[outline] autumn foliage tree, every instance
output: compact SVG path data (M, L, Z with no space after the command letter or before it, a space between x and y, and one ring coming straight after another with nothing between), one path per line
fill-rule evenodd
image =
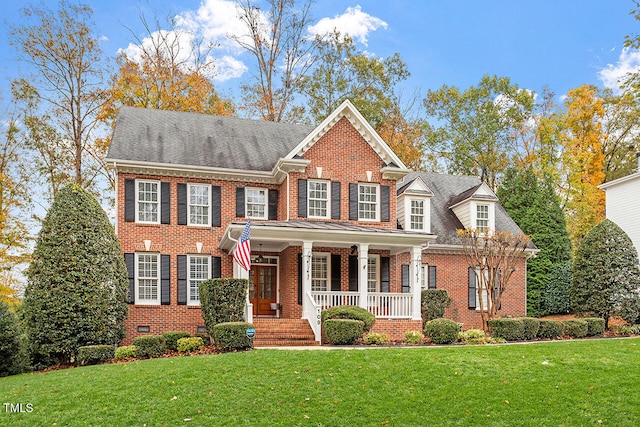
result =
M525 256L525 251L530 243L529 237L523 234L516 234L506 231L496 231L489 233L473 229L458 230L458 235L462 243L463 251L470 266L475 269L477 287L477 297L484 330L488 330L487 321L496 318L500 307L503 295L507 289L511 276L516 270L516 266ZM484 306L486 301L488 306Z

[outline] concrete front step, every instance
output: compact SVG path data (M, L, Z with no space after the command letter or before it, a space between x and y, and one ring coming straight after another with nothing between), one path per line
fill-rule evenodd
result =
M256 335L254 339L254 347L280 346L315 346L319 344L315 341L313 332L307 320L300 319L253 318L253 324L256 331Z

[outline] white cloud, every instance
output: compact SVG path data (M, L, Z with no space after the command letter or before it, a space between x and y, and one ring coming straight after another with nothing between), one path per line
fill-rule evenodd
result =
M621 83L623 82L626 75L640 70L640 51L627 48L624 48L621 52L616 64L609 64L597 73L599 78L607 88L611 88L615 92L619 92Z
M215 59L216 68L215 70L215 74L213 78L216 81L223 82L234 78L238 78L242 76L247 70L248 72L248 67L244 63L229 55L224 56Z
M313 35L323 35L332 32L336 30L343 34L347 34L360 43L367 45L369 33L380 28L386 29L389 24L378 18L370 15L362 11L361 6L359 5L353 7L348 7L344 13L333 18L322 18L314 25L309 28L309 32Z

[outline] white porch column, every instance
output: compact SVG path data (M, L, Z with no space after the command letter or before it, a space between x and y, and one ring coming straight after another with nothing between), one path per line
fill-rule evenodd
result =
M246 322L251 323L253 322L253 306L250 302L249 295L249 287L248 285L246 295L246 300L244 317ZM239 278L249 280L249 271L245 270L234 260L233 263L233 278Z
M421 320L421 271L422 261L421 257L422 251L421 246L413 246L411 250L410 279L410 283L412 295L412 320Z
M306 314L307 314L310 307L307 307L308 303L308 300L306 296L307 292L311 292L311 273L312 251L312 246L313 242L309 241L303 241L302 248L302 304L303 318L307 318Z
M360 243L358 251L358 278L359 302L359 306L363 308L368 310L368 244L364 244Z

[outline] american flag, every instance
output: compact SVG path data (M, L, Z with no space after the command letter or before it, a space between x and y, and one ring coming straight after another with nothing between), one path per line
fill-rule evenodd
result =
M249 271L251 267L251 263L250 254L251 251L250 246L250 219L248 219L245 227L235 248L233 252L233 258L244 270Z

